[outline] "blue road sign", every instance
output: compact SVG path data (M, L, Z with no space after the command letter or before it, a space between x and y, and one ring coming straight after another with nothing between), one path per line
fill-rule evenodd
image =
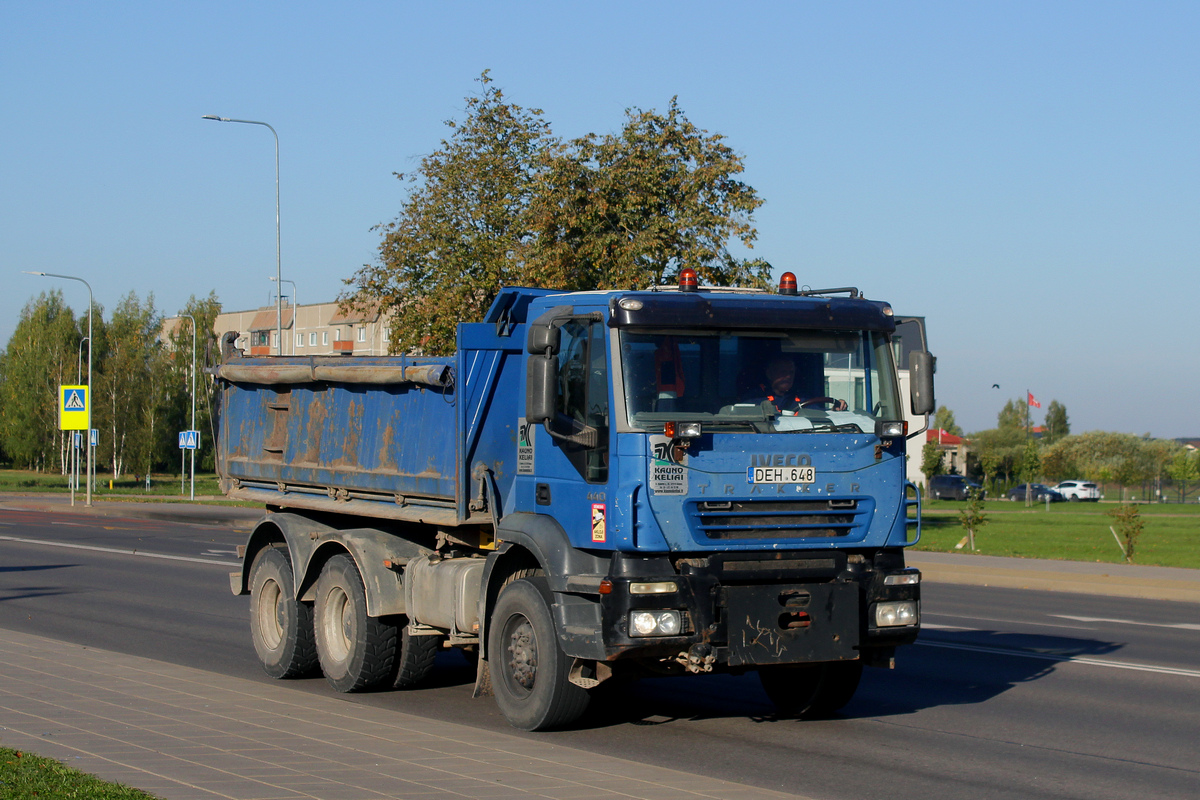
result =
M190 431L183 431L179 432L179 449L198 449L200 440L199 431L192 430Z

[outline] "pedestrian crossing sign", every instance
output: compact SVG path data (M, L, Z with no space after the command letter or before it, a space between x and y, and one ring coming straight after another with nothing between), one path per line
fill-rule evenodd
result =
M59 408L60 414L60 430L85 430L89 429L88 420L88 407L89 399L87 386L61 385L59 394L60 400Z
M179 432L179 449L190 449L194 450L199 448L199 431L193 430Z

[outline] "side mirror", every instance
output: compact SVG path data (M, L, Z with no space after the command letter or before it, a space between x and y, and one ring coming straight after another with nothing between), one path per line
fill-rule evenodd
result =
M529 424L539 425L548 420L554 420L557 391L557 360L554 356L538 355L530 355L527 364L526 418ZM534 337L531 331L530 340Z
M912 351L909 357L910 387L910 400L912 414L919 416L925 416L935 411L935 405L933 376L934 370L934 358L928 351Z

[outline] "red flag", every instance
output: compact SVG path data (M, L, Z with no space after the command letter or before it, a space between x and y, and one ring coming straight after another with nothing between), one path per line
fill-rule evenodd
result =
M1028 406L1032 408L1041 408L1041 405L1030 392L1027 392L1028 396Z

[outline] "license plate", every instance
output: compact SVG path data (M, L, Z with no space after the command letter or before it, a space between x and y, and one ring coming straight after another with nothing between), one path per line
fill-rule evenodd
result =
M754 484L810 484L815 482L815 466L786 466L784 467L749 467L747 473L748 482Z

